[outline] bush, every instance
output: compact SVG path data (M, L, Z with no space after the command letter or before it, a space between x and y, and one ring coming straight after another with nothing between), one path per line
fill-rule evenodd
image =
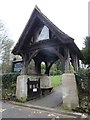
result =
M76 79L78 87L79 88L80 88L86 92L88 91L88 78L87 73L88 75L88 70L83 68L82 68L80 69L79 69L78 73L76 75Z
M0 75L0 77L2 80L2 89L6 89L15 87L17 78L17 76L20 74L16 73L8 73L10 74L6 74Z
M89 85L88 86L89 81L88 76L90 72L90 70L82 68L80 69L79 69L78 73L76 75L76 79L78 91L79 99L79 108L76 109L76 111L81 112L89 112L88 107L88 99Z
M12 100L15 99L16 94L15 96L16 90L16 85L17 75L18 77L19 73L10 73L8 74L4 74L0 75L0 81L2 81L2 86L1 84L2 90L2 99Z

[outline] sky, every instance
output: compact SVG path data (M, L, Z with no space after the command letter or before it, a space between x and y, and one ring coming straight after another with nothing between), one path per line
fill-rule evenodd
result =
M32 12L36 4L38 6L43 13L44 14L61 30L65 33L69 35L70 37L74 38L74 40L77 46L81 49L82 49L84 41L84 39L88 34L88 1L90 0L0 0L0 18L5 25L6 29L7 28L9 35L9 36L13 41L14 39L15 45L18 40L28 20L29 19Z

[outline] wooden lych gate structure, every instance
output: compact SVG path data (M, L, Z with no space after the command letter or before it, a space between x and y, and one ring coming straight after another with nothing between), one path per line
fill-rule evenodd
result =
M69 73L70 71L70 65L71 63L75 71L78 71L79 65L79 60L82 60L83 58L83 57L79 49L75 43L73 38L72 38L63 32L50 21L40 10L37 6L36 6L31 15L29 20L26 25L24 30L19 39L17 43L13 49L12 52L14 55L19 55L22 57L23 63L22 73L23 75L27 75L28 73L28 66L31 60L33 59L35 63L35 72L37 76L41 76L41 63L44 62L46 67L45 71L45 75L48 76L49 76L51 66L52 66L55 61L60 60L62 67L62 72L65 73Z

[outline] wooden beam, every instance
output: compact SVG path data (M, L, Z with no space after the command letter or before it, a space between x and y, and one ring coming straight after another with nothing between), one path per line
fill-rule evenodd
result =
M23 63L22 74L26 75L27 73L28 75L28 65L33 57L37 54L38 50L37 50L32 53L30 53L26 54L22 53Z
M63 43L62 45L58 39L55 40L49 39L41 41L40 41L33 44L34 45L29 46L19 52L23 52L26 53L31 52L35 50L40 49L52 47L57 47L64 46Z

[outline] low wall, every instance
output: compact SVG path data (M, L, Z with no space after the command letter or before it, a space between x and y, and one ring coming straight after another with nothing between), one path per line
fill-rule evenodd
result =
M17 99L26 99L27 97L27 78L31 77L27 75L21 75L17 77L17 81L16 90L16 95Z
M40 77L40 87L43 88L47 87L51 87L51 81L50 76L42 75L43 76L38 76L35 78L39 79Z
M78 105L79 107L79 101L78 96L76 83L75 76L73 73L64 73L62 76L62 85L63 99L63 104L64 108L69 109L75 109Z
M21 75L17 77L17 81L16 90L16 95L17 99L27 99L27 81L28 77L31 81L36 80L38 80L40 77L40 87L43 88L47 87L51 87L51 82L50 77L45 75L43 76L31 76L25 75Z

